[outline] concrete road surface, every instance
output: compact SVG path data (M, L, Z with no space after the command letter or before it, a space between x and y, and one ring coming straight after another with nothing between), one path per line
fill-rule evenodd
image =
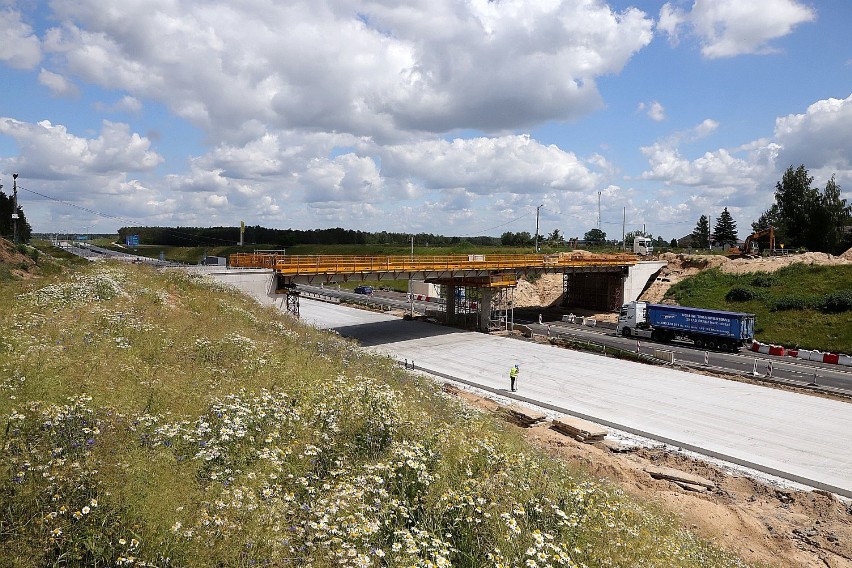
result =
M629 362L508 338L458 330L424 322L402 320L397 317L303 299L300 304L302 321L358 339L363 345L402 360L409 359L419 368L557 410L739 464L852 498L852 404L665 368ZM265 304L271 304L260 283L243 276L241 285ZM509 367L517 363L520 367L517 393L509 393Z

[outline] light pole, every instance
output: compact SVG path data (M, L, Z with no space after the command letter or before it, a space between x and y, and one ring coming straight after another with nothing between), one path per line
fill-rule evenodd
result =
M414 303L412 289L412 273L411 271L413 267L414 241L414 237L412 234L411 239L410 266L409 269L408 292L410 307L410 316L413 320L414 316Z
M543 206L543 204L536 207L536 222L535 245L535 252L538 253L539 251L539 214L540 210Z
M13 233L13 241L16 245L18 243L17 226L17 221L19 217L18 213L17 200L17 186L16 181L18 177L18 173L13 173L13 209L12 213Z

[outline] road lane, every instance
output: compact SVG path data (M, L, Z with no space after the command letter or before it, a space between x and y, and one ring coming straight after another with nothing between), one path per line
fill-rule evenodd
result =
M634 363L497 336L461 331L417 321L404 321L396 317L317 302L302 301L302 320L356 339L367 347L402 360L414 361L416 366L509 395L508 368L517 362L520 366L518 397L570 413L596 419L602 423L644 435L783 477L852 497L852 404L665 368Z
M344 306L301 299L301 318L305 322L358 340L366 347L401 360L413 361L417 367L488 389L507 397L516 398L708 455L852 498L852 404L844 402L666 368L629 362L515 339L465 331ZM212 275L234 284L267 305L275 301L267 295L269 271L247 271L235 277L231 274ZM509 393L509 366L520 364L519 393Z

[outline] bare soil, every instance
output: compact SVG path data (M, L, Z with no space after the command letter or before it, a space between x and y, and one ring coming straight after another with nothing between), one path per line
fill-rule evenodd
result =
M0 266L6 266L15 278L23 279L32 278L34 269L36 264L29 256L19 253L13 243L5 239L0 238Z
M592 475L612 483L643 502L654 504L677 517L685 528L725 549L733 552L750 564L785 567L852 568L852 505L827 492L786 489L744 476L729 473L715 465L662 449L637 448L631 451L615 453L603 444L586 444L557 432L545 423L524 429L525 436L533 443L559 458L579 465ZM673 482L654 478L642 468L649 466L664 466L705 478L715 485L703 493L685 489ZM502 408L499 402L451 387L447 389L477 408L496 412Z

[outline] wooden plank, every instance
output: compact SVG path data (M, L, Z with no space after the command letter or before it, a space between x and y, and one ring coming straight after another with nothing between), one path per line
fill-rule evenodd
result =
M656 479L663 479L686 484L703 486L709 489L715 487L715 483L705 478L672 468L648 465L643 467L643 470Z
M593 442L603 440L607 433L606 429L587 421L572 417L566 417L558 419L553 419L551 427L562 433L584 442Z

